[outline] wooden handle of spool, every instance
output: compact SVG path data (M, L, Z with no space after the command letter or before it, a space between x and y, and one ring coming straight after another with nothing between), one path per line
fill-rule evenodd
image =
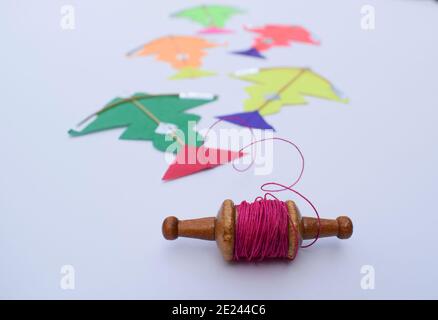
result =
M225 260L229 261L233 259L234 241L234 235L236 216L236 208L231 200L225 200L220 209L217 217L212 217L188 220L180 220L173 216L167 217L163 222L162 228L163 236L168 240L174 240L180 237L196 238L206 240L216 240L217 244L223 255ZM302 240L314 239L318 233L318 219L306 217L302 218L294 202L292 201L286 201L290 217L293 224L289 226L289 252L291 257L295 251L297 233L293 230L298 230L300 236L298 243ZM347 239L351 237L353 230L353 225L351 219L345 216L341 216L335 219L320 219L319 238L336 236L340 239Z

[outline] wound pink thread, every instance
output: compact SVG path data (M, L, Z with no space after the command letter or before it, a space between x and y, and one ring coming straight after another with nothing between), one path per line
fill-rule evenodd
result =
M292 184L286 185L275 182L267 182L261 185L260 189L265 192L264 197L257 197L255 202L251 203L244 201L236 207L238 212L235 230L234 260L262 260L268 258L286 258L294 261L299 248L307 248L315 244L319 240L321 226L319 214L314 204L305 196L294 188L300 181L304 173L305 161L303 153L295 143L287 139L276 137L254 140L255 136L253 130L249 128L253 138L251 142L239 150L240 152L259 143L270 140L275 140L287 143L293 147L299 154L301 161L301 167L298 176ZM312 209L317 217L318 227L317 233L314 239L308 244L299 246L302 240L294 225L290 219L286 204L275 197L272 193L282 192L289 191L294 193L306 202ZM290 257L288 251L289 245L289 234L288 229L289 223L292 227L296 242L294 246L295 250ZM254 155L255 153L251 152L252 159L250 164L245 169L238 169L233 161L232 167L239 172L247 171L255 162ZM212 128L223 120L218 120L209 127L207 131L206 138ZM274 197L274 200L267 200L268 196ZM268 188L274 186L279 188Z
M237 213L237 218L235 230L234 257L234 261L245 260L249 261L262 260L269 258L288 258L289 250L289 213L286 205L283 201L262 199L251 203L244 201L236 207Z

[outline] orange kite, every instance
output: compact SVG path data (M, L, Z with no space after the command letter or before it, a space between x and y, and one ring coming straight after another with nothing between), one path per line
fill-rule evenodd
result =
M172 79L189 78L195 78L205 76L213 75L214 73L206 71L200 70L203 57L207 55L206 49L217 47L219 45L208 41L200 37L188 36L166 36L152 41L133 50L126 55L130 57L135 56L144 56L155 55L157 60L165 62L169 64L175 69L179 70L178 74L172 77Z

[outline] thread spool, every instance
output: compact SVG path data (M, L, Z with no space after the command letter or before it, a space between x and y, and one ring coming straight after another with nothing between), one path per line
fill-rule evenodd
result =
M232 200L225 200L222 204L217 216L190 220L180 220L172 215L168 217L163 221L162 230L163 236L168 240L174 240L180 237L194 238L205 240L216 241L218 247L226 261L232 261L234 256L236 234L235 236L238 211ZM292 260L295 256L303 240L336 236L340 239L347 239L351 237L353 230L353 225L351 219L345 216L341 216L335 219L320 219L308 217L301 217L299 210L293 201L289 200L284 202L287 207L289 216L288 235L288 253L287 258Z

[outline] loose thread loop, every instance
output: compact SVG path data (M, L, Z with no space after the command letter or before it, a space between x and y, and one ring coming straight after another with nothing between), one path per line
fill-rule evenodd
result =
M273 137L254 140L255 136L253 130L250 128L252 139L250 143L239 150L241 152L257 144L271 140L275 140L287 143L293 147L299 154L301 161L301 166L298 176L292 184L286 185L276 182L267 182L261 185L260 189L265 192L264 196L258 196L252 204L244 201L236 207L238 212L236 224L234 252L233 260L262 260L266 258L287 258L291 260L295 259L298 253L298 248L307 248L315 244L318 240L320 235L321 223L318 211L313 203L305 196L294 188L302 178L305 166L305 161L304 156L300 148L293 142L287 139L279 137ZM290 191L302 199L312 208L317 218L318 229L315 238L309 244L299 246L302 240L299 233L290 217L286 204L272 194L285 191ZM295 240L293 253L289 255L289 225L291 226ZM254 155L255 153L251 152L251 162L245 169L238 169L233 161L232 167L239 172L247 171L255 162ZM212 128L223 120L218 120L209 127L207 131L206 138ZM269 196L275 200L267 200Z
M292 192L305 201L311 207L315 214L317 218L318 227L316 237L310 243L305 245L301 245L301 248L307 248L313 245L318 241L320 233L320 217L318 211L315 206L308 198L298 191L293 188L295 186L299 183L302 178L304 172L305 164L305 159L303 154L300 148L293 142L287 139L279 137L272 137L270 138L266 138L253 141L239 150L240 152L259 143L271 140L275 140L284 142L292 146L298 153L300 157L301 161L301 167L298 176L294 182L290 185L286 185L276 182L267 182L261 185L260 188L265 193L264 197L257 197L256 199L260 198L265 199L268 195L278 200L272 193L276 193L286 191ZM268 186L276 186L280 188L268 188ZM233 169L234 167L234 161L233 163ZM254 158L252 162L254 162Z

